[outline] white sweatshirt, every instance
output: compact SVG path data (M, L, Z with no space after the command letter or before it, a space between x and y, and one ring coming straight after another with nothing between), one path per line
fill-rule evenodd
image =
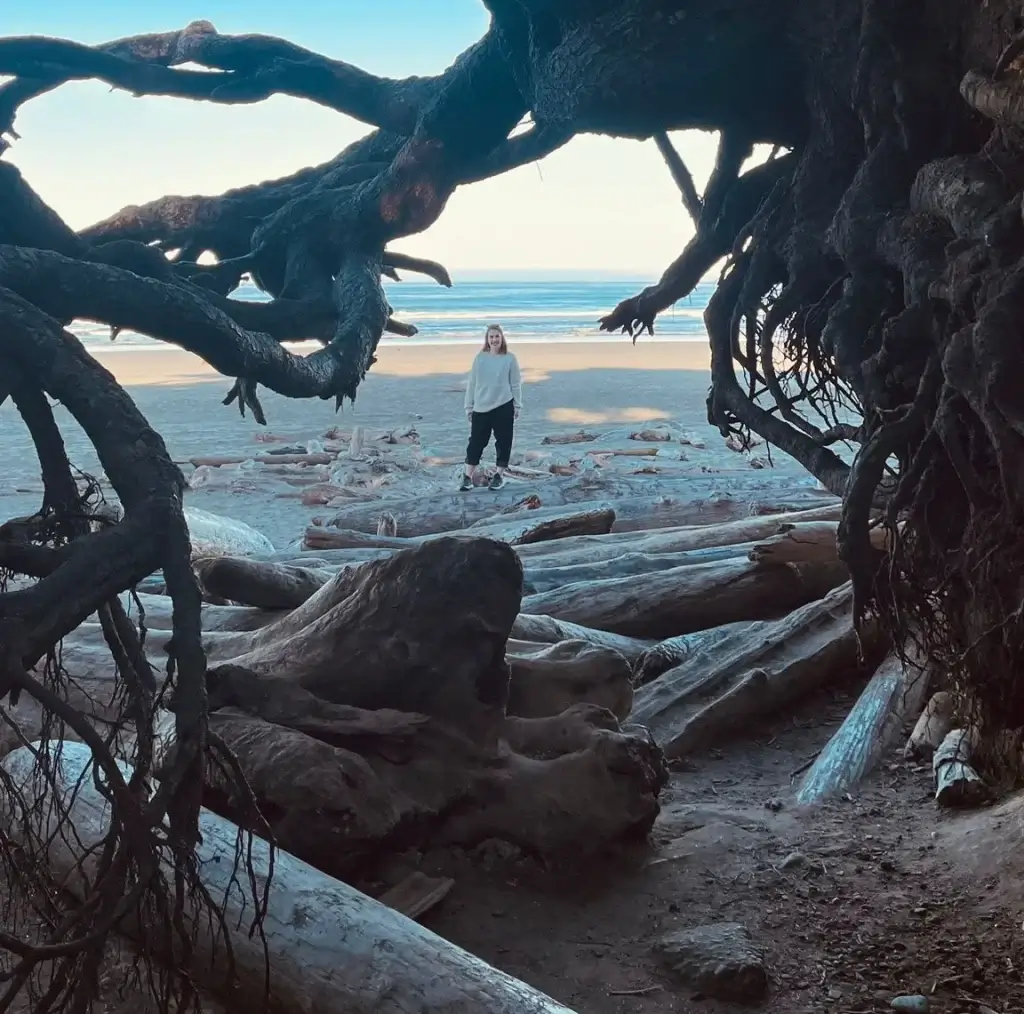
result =
M481 350L475 357L466 389L465 410L480 413L488 412L512 400L517 410L522 408L521 376L518 361L512 353L496 354Z

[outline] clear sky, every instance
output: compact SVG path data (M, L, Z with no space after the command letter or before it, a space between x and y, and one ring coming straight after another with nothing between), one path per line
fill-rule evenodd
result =
M16 124L22 137L10 155L38 191L75 227L82 227L123 207L169 194L212 193L282 175L325 160L368 130L365 125L307 102L278 96L258 105L232 107L161 98L134 98L97 83L72 83L23 107ZM454 270L612 272L655 277L676 255L693 232L675 187L653 144L583 135L542 162L457 191L439 222L426 233L394 243L396 249L440 259ZM276 35L382 75L434 74L487 30L487 13L479 0L153 0L143 3L127 0L1 0L3 35L51 35L92 44L131 34L179 28L196 19L210 20L223 33L255 32ZM714 137L690 131L673 137L701 187L712 167Z

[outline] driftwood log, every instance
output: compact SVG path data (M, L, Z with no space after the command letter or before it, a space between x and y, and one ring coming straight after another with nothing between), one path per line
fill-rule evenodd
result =
M202 986L229 999L233 1005L263 1009L266 998L272 1011L316 1011L320 1014L380 1014L384 1011L448 1011L452 1014L573 1014L569 1009L448 942L404 916L279 849L271 860L269 846L257 839L252 843L251 858L257 879L265 883L273 872L263 927L267 952L258 936L248 933L254 916L243 878L236 878L238 827L205 809L200 814L199 870L204 889L223 906L230 956L217 924L196 907L186 913L200 937L188 957L188 973ZM89 750L80 744L66 744L61 753L59 782L71 827L59 834L55 807L45 805L39 796L43 783L32 778L34 757L29 748L20 748L5 759L2 765L36 807L37 832L47 843L46 858L55 881L81 898L86 897L85 879L95 874L109 822L109 804L93 783ZM17 839L20 826L5 813L4 831ZM128 924L128 932L145 939L148 926Z
M700 652L636 691L631 721L647 727L669 758L676 758L716 744L773 714L793 700L855 671L859 655L858 639L853 626L851 586L846 583L822 599L809 603L777 621L753 623L722 638L708 654Z
M541 718L557 715L576 704L598 705L606 708L622 721L629 715L633 700L632 670L629 661L617 651L580 640L568 640L551 645L539 646L540 650L523 655L506 653L511 670L507 714L529 718Z
M460 531L445 531L446 536L461 534L473 537L490 537L514 546L538 543L574 536L608 534L616 521L613 507L596 504L573 510L563 507L532 510L526 509L496 518L486 518L484 523L478 523ZM355 548L371 543L376 547L395 549L407 548L426 540L430 535L401 536L374 534L370 539L360 538L362 532L344 530L334 526L310 526L305 533L303 543L305 548L313 550Z
M830 562L838 559L837 535L838 523L826 521L805 521L801 522L784 522L779 525L776 534L759 542L748 553L750 561L762 563L793 563ZM885 528L874 528L871 533L871 545L878 549L884 549L887 541Z
M192 565L205 596L222 599L265 610L288 610L301 605L330 580L335 569L293 566L229 556L196 559Z
M980 745L980 735L974 727L955 729L949 732L935 751L933 759L933 769L935 780L935 801L941 805L953 808L967 808L981 805L991 799L991 791L974 767L974 757Z
M567 640L581 640L589 644L610 649L619 653L631 663L650 647L653 642L643 639L628 637L545 616L526 613L520 613L513 624L511 636L527 641L552 644Z
M878 668L841 726L830 739L802 780L796 796L798 804L809 805L849 791L871 772L902 730L905 723L919 713L928 684L928 672L919 668L907 669L899 658L889 654Z
M731 622L775 617L822 596L848 579L847 570L840 564L760 566L742 558L661 571L638 579L633 577L585 582L564 586L549 592L527 596L523 601L523 610L629 636L663 639Z
M635 687L644 686L666 672L678 666L699 653L709 656L715 646L728 637L749 627L751 621L740 621L706 629L660 641L643 651L634 664L633 681Z
M906 759L931 760L939 747L954 727L955 718L954 697L949 691L940 691L932 695L918 719L905 746L904 755Z
M625 550L648 552L677 552L759 541L777 535L780 524L825 521L837 522L840 512L839 504L830 503L802 510L745 517L732 521L611 532L606 535L563 536L545 545L520 544L517 551L524 560L532 555L585 550L595 552L594 560L611 558L604 553L615 555ZM523 518L540 520L560 516L574 509L556 505L533 510L522 508L510 513L498 513L497 507L476 523L421 535L382 536L375 531L355 530L332 526L331 535L345 543L338 548L364 551L405 549L437 535L465 534L481 535L481 528L506 525ZM283 563L300 562L303 554L281 552L257 558ZM612 506L600 501L581 501L576 509L583 512ZM346 563L349 558L334 556L335 550L328 550L324 558ZM379 508L383 511L389 502L382 501ZM579 554L578 560L587 560L586 556Z

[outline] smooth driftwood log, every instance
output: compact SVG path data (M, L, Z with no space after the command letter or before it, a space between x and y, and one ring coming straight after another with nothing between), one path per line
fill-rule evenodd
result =
M633 694L631 665L622 654L609 648L593 645L581 640L570 640L543 647L540 651L526 655L506 654L511 670L507 714L528 718L539 718L558 715L573 705L586 704L601 706L612 712L619 720L627 718L632 706Z
M973 758L980 744L980 737L976 729L972 727L951 730L935 751L933 759L933 770L935 778L935 801L941 805L953 808L968 808L981 805L992 797L989 787L973 767Z
M302 604L333 576L333 569L289 566L235 557L224 556L193 560L193 568L205 595L267 610L292 609Z
M485 963L400 914L280 850L275 854L268 907L263 924L269 960L269 979L262 941L248 932L254 914L246 876L235 876L238 827L205 809L200 816L199 871L208 895L223 902L231 958L216 923L194 909L186 917L199 934L199 944L190 951L188 971L198 983L241 1007L263 1008L265 984L269 985L269 1011L316 1011L320 1014L405 1014L412 1011L443 1011L460 1014L573 1014L568 1008ZM46 785L32 776L34 758L29 748L18 749L2 763L36 807L39 834L48 844L46 857L55 880L80 898L86 897L85 878L95 874L109 822L109 806L93 783L89 750L78 744L65 744L60 757L59 783L74 833L59 833L53 806L42 805ZM250 853L258 882L263 883L271 876L270 847L255 839ZM5 808L5 832L17 837L18 823ZM135 936L145 938L147 926L127 927Z
M931 696L915 725L904 749L905 759L931 760L939 746L954 728L955 712L953 695L947 691L939 691Z
M655 642L650 640L628 637L541 615L520 613L513 624L511 636L525 641L553 644L568 640L581 640L594 646L607 648L618 652L631 664Z
M574 584L524 598L522 610L630 636L663 639L731 622L772 618L824 595L848 579L846 568L840 564L762 566L741 558L662 571L639 578L631 577Z
M636 660L633 671L633 683L635 688L646 685L667 671L680 665L698 651L707 653L722 640L749 627L752 621L739 621L663 640L646 649Z
M705 651L699 650L683 663L635 692L631 721L647 727L669 758L679 757L710 746L745 731L799 697L856 670L859 655L858 638L853 626L851 585L847 584L829 593L824 599L809 603L777 621L754 623L725 637Z
M928 672L918 667L908 669L895 655L889 655L878 668L843 723L826 745L802 780L796 798L800 805L813 804L848 791L870 773L903 729L904 723L919 713L928 684Z
M486 518L484 523L473 524L464 529L444 533L450 536L488 537L514 545L525 545L583 535L597 535L610 533L615 520L615 511L609 506L596 505L583 510L573 510L563 507L532 510L527 509L497 518ZM421 543L431 536L416 535L408 537L375 535L361 538L364 533L325 526L310 526L306 531L303 542L304 547L312 550L350 548L369 545L383 548L400 549Z
M818 507L834 507L839 501L791 478L759 477L747 473L722 473L711 476L700 473L671 478L580 476L535 484L514 483L497 492L482 490L471 493L389 500L385 507L396 516L399 531L408 536L457 531L500 512L529 494L536 495L543 507L596 503L614 508L616 516L614 531L626 531L635 528L723 523L756 514L780 513ZM384 506L384 502L344 506L328 521L329 526L375 534L378 518Z

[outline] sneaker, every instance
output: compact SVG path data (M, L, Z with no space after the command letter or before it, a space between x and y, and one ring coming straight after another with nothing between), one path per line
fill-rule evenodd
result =
M496 472L491 478L488 484L491 490L499 490L504 486L505 482L503 475L499 472Z
M467 474L463 474L459 488L459 491L463 492L471 490L473 487L473 481Z

